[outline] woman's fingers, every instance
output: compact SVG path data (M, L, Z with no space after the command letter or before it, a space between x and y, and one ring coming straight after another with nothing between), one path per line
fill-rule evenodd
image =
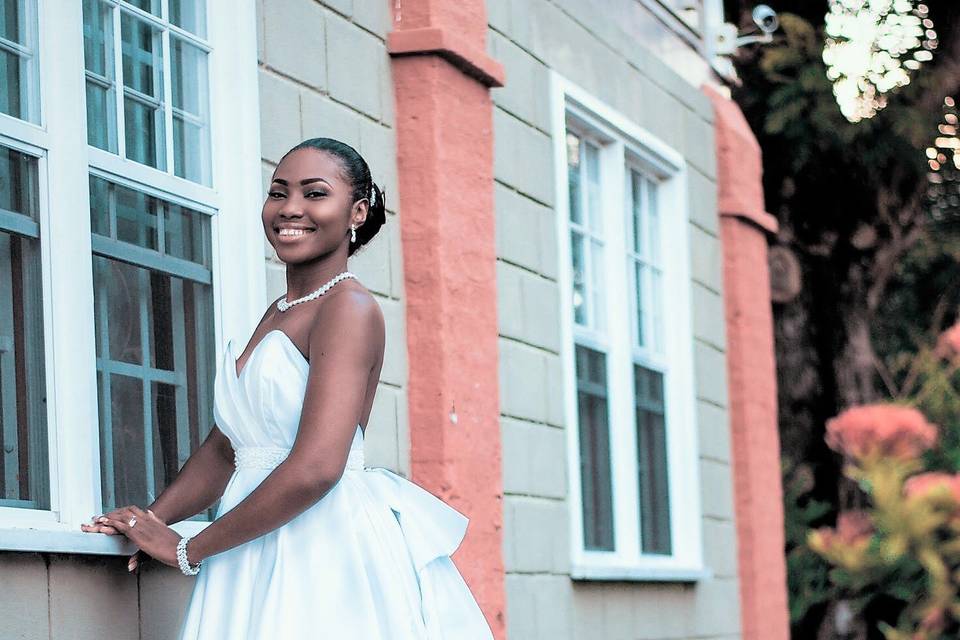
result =
M140 552L139 550L132 555L131 555L128 561L128 571L132 572L136 570L139 565L140 559Z
M99 533L103 533L109 535L115 535L119 533L114 527L101 523L95 524L81 524L81 529L86 532Z
M109 535L117 535L122 532L117 527L109 524L109 520L126 522L130 520L134 514L139 518L145 518L151 515L159 521L159 519L151 510L145 511L135 505L128 505L98 516L93 516L91 519L92 524L81 524L81 529L86 532L97 532Z

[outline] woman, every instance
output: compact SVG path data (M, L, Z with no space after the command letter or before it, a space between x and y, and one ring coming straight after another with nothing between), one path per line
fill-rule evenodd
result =
M353 147L327 137L306 140L287 152L275 170L261 216L265 234L286 266L287 295L269 305L245 350L238 354L230 339L215 377L215 427L149 509L127 506L95 518L83 531L126 535L138 548L128 567L135 570L142 553L197 577L180 631L180 640L321 638L340 639L492 639L491 630L450 557L466 534L467 518L418 485L386 469L363 466L364 432L373 403L384 353L384 320L376 299L346 270L347 258L370 240L385 222L383 194L372 182L368 165ZM196 536L183 538L168 526L203 510L221 498L215 520Z

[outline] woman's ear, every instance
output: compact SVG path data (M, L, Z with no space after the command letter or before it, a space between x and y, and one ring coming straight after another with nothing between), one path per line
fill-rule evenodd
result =
M369 212L369 199L363 199L355 203L352 214L351 219L358 228L363 225Z

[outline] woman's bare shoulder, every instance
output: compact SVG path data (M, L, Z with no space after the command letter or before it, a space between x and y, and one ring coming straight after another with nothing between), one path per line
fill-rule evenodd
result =
M355 331L360 330L371 331L375 334L382 334L384 330L384 319L382 310L376 296L357 282L356 286L350 286L328 294L328 299L318 306L311 330L311 336L318 331L326 332Z

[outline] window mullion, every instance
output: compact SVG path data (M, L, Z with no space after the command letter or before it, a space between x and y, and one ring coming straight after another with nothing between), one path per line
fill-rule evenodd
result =
M125 87L126 79L123 72L121 11L119 6L114 5L111 10L113 26L113 36L112 49L113 55L115 91L114 90L115 101L117 148L117 155L121 158L126 158L125 113Z
M48 424L51 431L51 467L57 486L52 488L52 509L58 513L61 526L74 531L95 513L99 502L99 466L92 268L87 165L76 160L87 157L87 130L85 120L77 117L77 105L85 105L85 72L83 60L83 31L76 26L83 23L82 4L42 2L40 22L46 35L44 53L50 64L44 64L42 82L45 113L49 138L57 147L47 155L44 191L47 201L41 203L41 232L44 269L46 338Z
M605 146L601 155L602 204L603 218L607 241L604 266L608 292L606 303L609 342L608 359L609 405L615 538L618 558L623 562L630 562L639 554L637 512L636 462L632 453L635 449L632 410L633 405L629 316L625 262L626 256L626 234L624 213L624 144L618 140Z
M172 61L170 47L170 30L165 26L161 32L161 62L163 89L163 110L165 142L165 168L168 173L174 174L174 150L173 127L172 86ZM162 4L166 5L165 0Z

